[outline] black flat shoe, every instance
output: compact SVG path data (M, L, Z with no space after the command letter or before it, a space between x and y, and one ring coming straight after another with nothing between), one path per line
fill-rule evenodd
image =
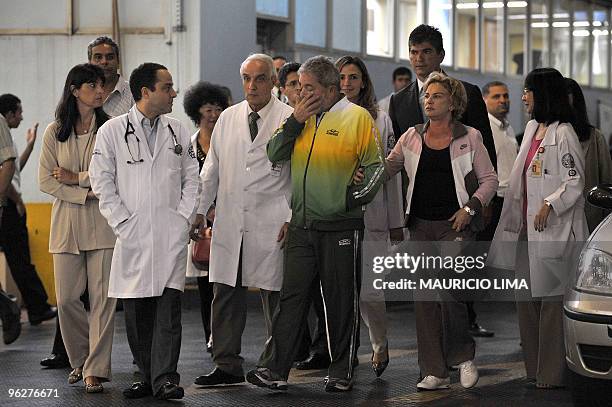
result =
M166 382L168 383L163 384L161 388L155 393L155 398L161 400L178 399L182 399L184 396L184 389L176 384L170 382Z
M56 354L52 353L51 355L41 360L40 363L41 365L50 369L55 369L66 368L70 367L69 359L68 359L67 355L61 354Z
M134 382L131 387L126 389L122 392L125 397L131 399L144 398L142 397L152 396L153 394L152 388L150 384L145 382Z
M223 371L216 367L211 373L197 377L194 382L196 385L203 386L215 386L237 384L245 382L244 376L237 376L227 373Z
M3 312L1 316L3 333L3 342L8 345L13 342L20 336L21 330L21 324L20 320L21 312L19 307L14 299L3 291L1 292L2 298L2 302L6 304L7 309L8 307L8 312Z
M45 321L55 318L57 315L57 308L55 307L50 307L49 309L44 312L40 314L30 314L29 317L29 321L32 326L35 326L40 324Z
M372 353L372 357L371 361L372 369L377 377L380 377L387 367L389 363L389 360L388 347L385 351L385 360L379 361L374 361L374 352Z
M486 329L481 326L477 323L475 323L471 325L469 329L469 333L474 337L492 337L494 336L494 332Z
M295 368L299 370L314 370L325 369L329 368L331 362L329 356L324 354L316 353L311 353L308 358L299 362L295 363Z

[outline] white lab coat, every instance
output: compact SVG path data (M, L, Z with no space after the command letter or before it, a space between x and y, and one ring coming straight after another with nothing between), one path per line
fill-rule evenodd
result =
M201 270L195 267L191 258L192 253L194 244L194 240L190 240L188 246L188 255L186 267L186 277L203 277L208 276L208 270ZM193 151L197 153L197 140L199 133L199 128L191 137L191 144ZM199 169L199 163L198 166Z
M400 228L404 226L404 221L403 198L401 186L401 174L397 174L386 182L373 199L366 207L364 216L365 230L364 240L388 240L390 229ZM392 123L387 113L379 108L376 122L381 137L381 141L384 157L388 155L395 145L396 140L393 133Z
M198 214L206 214L216 196L215 217L212 236L209 281L235 286L242 243L242 285L276 291L280 290L282 283L282 258L281 243L277 242L278 233L285 222L290 220L291 212L289 204L291 193L290 166L286 163L277 164L273 167L267 156L266 149L267 143L275 131L292 112L292 108L273 97L268 104L258 112L261 117L258 121L258 134L252 143L248 124L249 104L244 101L223 111L216 124L212 135L210 148L201 173L202 189Z
M376 274L372 272L372 257L386 255L391 249L389 234L390 229L400 228L404 227L403 193L402 193L401 174L398 173L385 182L374 198L366 207L364 215L364 221L365 227L362 248L363 252L362 281L360 295L361 301L384 302L384 291L373 289L373 280L386 274ZM396 140L393 133L392 123L387 113L379 108L377 117L375 122L380 134L384 158L388 155L395 145ZM363 305L362 314L371 308Z
M186 129L178 120L161 115L159 119L154 154L150 153L143 129L137 118L134 105L127 114L108 120L99 130L89 171L92 189L99 198L100 210L117 236L112 262L108 296L118 298L137 298L161 296L165 287L180 290L184 289L188 234L197 204L199 182L197 161L193 150L190 146L190 137ZM136 133L128 136L131 156L125 141L127 117ZM175 154L174 143L169 125L174 131L178 142L183 150L181 155ZM145 161L139 163L127 164L141 158Z
M581 242L585 241L588 235L583 196L585 165L583 151L571 125L555 122L549 126L540 146L544 151L540 156L542 163L542 176L537 177L528 169L526 177L527 199L527 216L526 223L532 296L563 295L571 270L571 260ZM522 173L531 142L537 130L538 124L535 120L531 120L526 127L522 144L511 173L500 220L490 249L488 262L491 266L510 270L514 270L516 263L516 250L510 250L517 241L523 223L523 180ZM545 200L551 203L552 209L547 220L547 226L541 233L534 230L534 219Z

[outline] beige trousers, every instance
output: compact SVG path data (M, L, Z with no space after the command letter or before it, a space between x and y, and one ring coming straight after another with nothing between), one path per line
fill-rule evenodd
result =
M108 297L109 278L113 249L99 249L101 250L83 251L77 255L64 253L53 254L56 294L60 327L70 363L73 368L83 367L83 377L96 376L102 381L107 381L111 379L111 355L114 330L114 318L116 303L116 299ZM89 291L90 309L89 319L80 297L84 292L86 287Z
M565 347L563 327L563 296L531 297L531 293L517 292L517 300L516 305L523 355L527 378L534 379L540 383L558 386L566 385L567 368L565 358ZM526 230L524 229L520 232L516 270L517 277L525 278L529 281L530 272Z
M364 231L364 239L362 245L363 254L362 259L363 263L360 296L360 313L364 323L367 328L373 352L378 354L386 352L388 346L387 333L387 320L384 290L376 290L373 286L374 279L383 276L372 272L372 267L371 260L375 255L380 255L381 250L389 244L388 239L389 234L388 231L381 232L377 231L371 231L366 228Z

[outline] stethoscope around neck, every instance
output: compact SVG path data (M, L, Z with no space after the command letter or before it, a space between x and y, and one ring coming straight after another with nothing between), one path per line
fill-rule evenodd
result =
M135 130L128 117L125 130L124 137L131 160L126 161L127 164L136 164L144 162L144 159L141 157L140 142L139 138L135 135ZM182 155L183 150L182 145L179 144L175 133L173 129L169 123L168 127L171 133L174 146L173 150L175 154L179 156ZM131 150L128 140L128 135L134 135L137 143L137 160L134 156Z

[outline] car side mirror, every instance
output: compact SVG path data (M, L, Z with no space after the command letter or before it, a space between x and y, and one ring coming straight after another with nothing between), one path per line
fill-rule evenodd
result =
M591 204L598 207L608 209L612 209L612 184L600 184L589 191L587 195L587 201Z

